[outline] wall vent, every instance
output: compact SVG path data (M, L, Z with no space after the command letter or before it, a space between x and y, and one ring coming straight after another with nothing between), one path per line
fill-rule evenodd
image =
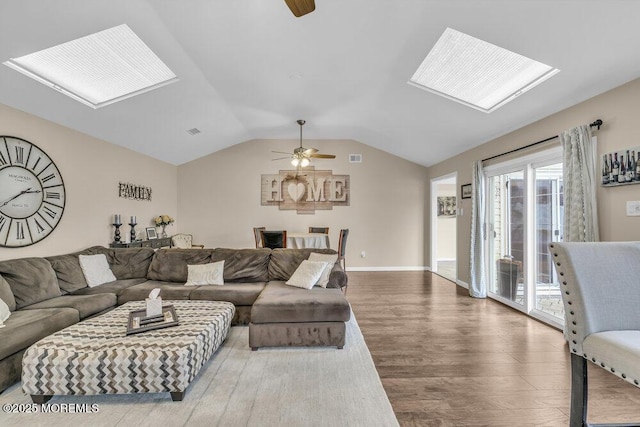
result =
M352 163L362 163L362 155L360 154L349 154L349 162Z
M187 130L187 134L188 133L191 135L196 135L202 132L200 130L196 128L192 128L192 129Z

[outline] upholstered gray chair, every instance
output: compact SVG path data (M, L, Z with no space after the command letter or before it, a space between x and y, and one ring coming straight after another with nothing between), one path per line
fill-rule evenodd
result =
M570 426L587 426L587 360L636 386L640 386L640 242L602 242L597 243L551 243L550 248L559 278L565 313L565 337L568 342L571 355L571 405Z

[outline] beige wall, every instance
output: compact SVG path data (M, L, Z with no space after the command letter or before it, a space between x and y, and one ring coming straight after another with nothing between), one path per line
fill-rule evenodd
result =
M437 218L437 229L436 233L437 239L437 260L456 260L456 217L451 217L441 216ZM448 184L437 184L437 196L456 196L456 185ZM459 195L455 203L460 203Z
M640 145L640 128L637 123L640 116L640 78L562 111L433 166L428 169L430 179L454 172L458 172L458 183L462 185L471 182L472 163L477 160L518 148L557 134L564 130L583 124L587 124L599 118L604 121L604 126L596 133L598 137L598 154ZM626 217L625 212L625 202L631 200L640 200L640 184L614 188L598 187L598 209L601 240L608 241L621 241L640 240L640 217ZM469 260L471 199L459 200L465 214L459 217L458 226L458 276L460 280L469 283Z
M150 225L153 216L165 213L173 216L177 215L177 167L100 140L5 106L0 105L0 135L15 136L32 142L45 151L56 163L64 180L67 200L63 217L55 230L42 241L24 248L0 248L0 260L36 256L47 256L71 252L95 245L108 245L113 238L112 215L119 212L127 223L131 215L137 215L139 225L137 229L144 232L144 227ZM118 197L118 185L120 181L152 187L152 202L128 200ZM130 226L121 227L122 234L128 236Z
M292 170L288 160L271 161L281 156L270 151L290 152L299 142L288 140L251 140L185 164L178 167L178 213L183 231L193 233L196 241L210 247L255 247L251 228L264 225L268 229L286 229L291 232L306 231L309 226L329 226L331 246L336 249L339 230L343 228L351 229L347 245L347 267L420 267L425 265L426 220L427 190L426 168L351 140L318 141L306 140L304 145L318 148L323 153L337 154L335 160L314 160L315 167L320 170L332 170L334 174L349 174L351 182L351 206L335 206L333 210L317 211L312 215L299 215L294 211L279 210L277 206L261 206L260 188L261 174L276 174L280 170ZM348 163L348 154L363 154L362 164ZM364 259L360 255L363 250L367 254Z

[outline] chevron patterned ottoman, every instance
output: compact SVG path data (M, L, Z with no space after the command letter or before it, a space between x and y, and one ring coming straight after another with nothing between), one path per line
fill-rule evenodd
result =
M22 384L24 392L30 394L34 403L44 403L54 395L80 395L169 392L174 401L182 400L185 390L211 356L226 338L235 310L234 305L228 302L206 301L163 301L163 305L173 305L179 321L179 326L153 330L133 335L126 336L129 311L146 308L144 300L127 303L105 314L85 320L44 338L28 348L23 358Z

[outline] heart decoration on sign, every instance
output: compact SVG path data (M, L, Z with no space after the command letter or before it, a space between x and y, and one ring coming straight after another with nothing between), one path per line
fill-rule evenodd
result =
M292 183L290 183L287 188L288 193L292 199L296 202L298 202L303 196L305 192L305 188L304 184L300 183L296 184Z

